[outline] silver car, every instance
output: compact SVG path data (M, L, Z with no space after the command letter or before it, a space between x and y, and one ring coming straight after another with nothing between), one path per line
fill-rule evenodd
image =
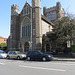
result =
M6 58L7 56L7 54L2 50L0 50L0 58Z
M9 51L7 55L7 59L19 59L17 60L21 59L25 59L26 57L27 56L19 51Z

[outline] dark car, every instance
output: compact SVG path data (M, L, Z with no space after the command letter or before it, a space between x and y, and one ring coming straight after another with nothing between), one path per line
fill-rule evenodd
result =
M42 60L43 61L52 60L54 58L50 55L47 55L42 53L38 51L30 51L28 52L26 57L28 61L33 60Z

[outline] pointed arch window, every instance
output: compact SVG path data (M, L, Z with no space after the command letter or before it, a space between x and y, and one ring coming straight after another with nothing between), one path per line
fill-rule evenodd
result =
M31 35L31 23L29 18L28 17L24 18L24 19L22 23L22 37L30 37Z

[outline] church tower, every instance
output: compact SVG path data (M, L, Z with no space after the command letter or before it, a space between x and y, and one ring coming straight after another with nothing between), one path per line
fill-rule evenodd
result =
M32 46L33 50L39 50L43 47L41 46L42 44L42 31L41 27L42 29L41 20L41 0L32 0Z
M19 23L18 25L18 19L19 7L16 5L12 5L11 8L11 32L10 30L11 43L10 43L12 51L13 50L17 50L18 46L18 41L17 43L18 37L18 27Z

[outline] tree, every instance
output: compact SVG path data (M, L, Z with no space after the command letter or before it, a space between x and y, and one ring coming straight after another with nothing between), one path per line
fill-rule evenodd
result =
M49 38L49 41L53 50L55 48L57 47L56 41L58 37L56 34L57 33L52 32L48 32L50 33L47 33L47 37Z
M0 47L7 47L7 44L6 43L2 43L1 42Z
M64 17L59 21L58 21L56 25L53 27L53 31L57 36L58 38L56 40L58 44L62 44L67 42L69 39L70 41L75 37L74 33L75 35L75 21L74 20L69 18L70 17Z
M7 49L7 44L5 43L1 43L0 45L0 49L5 50Z

